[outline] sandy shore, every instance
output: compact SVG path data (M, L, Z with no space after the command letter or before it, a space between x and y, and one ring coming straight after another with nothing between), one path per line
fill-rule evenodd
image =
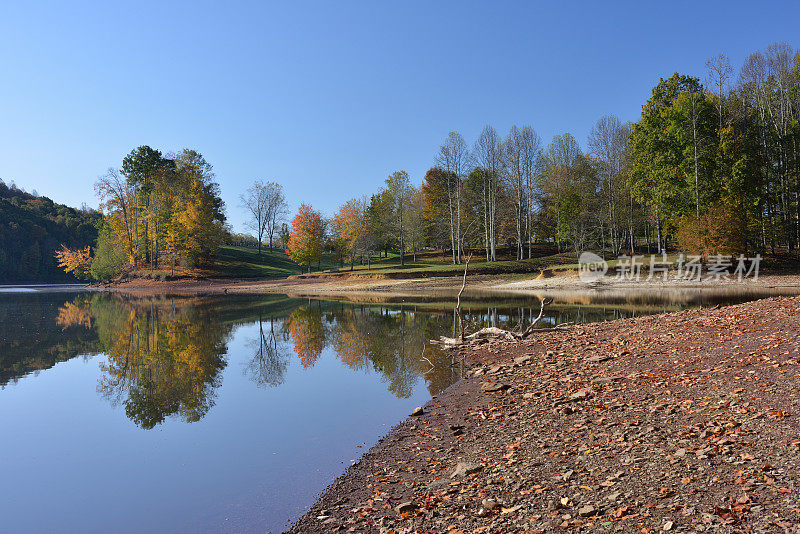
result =
M521 343L492 343L462 353L472 367L469 376L426 405L424 415L405 420L338 479L290 532L535 532L572 531L595 532L797 532L800 519L800 436L798 430L800 371L800 297L767 299L719 309L705 309L571 327L565 331L543 333Z
M443 277L396 279L343 277L294 278L264 281L214 279L165 281L138 279L111 285L94 285L95 289L136 294L170 293L179 294L250 293L282 293L300 296L340 296L356 299L360 296L425 295L445 297L455 295L461 287L461 277ZM538 295L546 295L553 292L581 292L682 291L693 292L698 289L719 291L770 290L800 291L800 275L763 275L756 280L691 282L671 279L667 281L655 280L625 281L608 276L589 284L582 282L575 272L547 278L541 278L531 275L490 276L486 275L468 277L468 291L475 293L500 293Z

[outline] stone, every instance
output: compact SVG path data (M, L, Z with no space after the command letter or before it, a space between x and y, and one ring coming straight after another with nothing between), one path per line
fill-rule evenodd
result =
M597 510L594 506L590 505L585 505L587 506L584 506L578 510L578 514L582 517L590 517L596 514Z
M611 357L606 355L596 355L588 358L587 361L590 363L601 363L611 359Z
M664 531L669 531L673 529L674 523L673 521L666 521L663 526L662 529Z
M514 363L522 365L523 364L530 362L532 359L531 355L526 355L515 358L514 359Z
M483 508L487 510L492 510L498 507L500 505L499 504L496 500L491 498L486 498L488 499L483 499L482 504Z
M411 416L420 416L424 414L424 411L422 407L417 407L412 411Z
M452 478L467 476L473 473L480 472L483 468L480 464L465 462L458 462L456 468L450 476Z
M587 389L582 389L569 396L569 401L576 401L583 400L587 399L591 397L591 391Z
M482 385L482 390L485 392L494 392L503 391L511 388L511 386L507 384L498 383L494 382L487 382Z
M394 508L397 513L407 513L417 509L417 505L412 502L408 501L399 504Z

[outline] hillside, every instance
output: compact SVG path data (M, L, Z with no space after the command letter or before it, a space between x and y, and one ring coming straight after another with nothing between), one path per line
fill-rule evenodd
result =
M74 277L65 274L57 265L54 256L55 250L62 244L72 248L81 248L95 243L100 216L97 212L80 210L56 203L46 197L37 196L7 185L0 180L0 283L35 282L75 282Z

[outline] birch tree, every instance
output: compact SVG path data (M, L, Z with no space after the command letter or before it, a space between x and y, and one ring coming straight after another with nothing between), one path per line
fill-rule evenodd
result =
M454 264L461 262L462 251L461 247L463 188L463 181L469 169L469 153L466 143L459 132L450 132L437 154L435 164L445 172L450 215L451 243Z
M499 186L499 178L503 168L503 152L501 140L495 129L488 124L483 129L474 146L472 154L474 164L482 169L483 185L483 209L486 255L488 261L496 261L497 224L497 198Z

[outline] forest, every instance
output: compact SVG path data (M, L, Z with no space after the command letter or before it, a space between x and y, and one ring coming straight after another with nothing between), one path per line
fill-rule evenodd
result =
M93 245L97 238L101 214L88 208L78 209L55 203L50 199L34 192L28 193L13 184L7 185L0 180L0 283L45 281L50 282L75 282L75 278L60 269L54 255L60 245L77 248Z

